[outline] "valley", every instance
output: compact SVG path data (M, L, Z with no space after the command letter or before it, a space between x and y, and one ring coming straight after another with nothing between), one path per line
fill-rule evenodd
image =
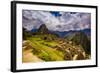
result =
M23 56L22 61L23 63L36 62L41 62L56 61L62 61L77 60L86 60L91 58L90 48L89 46L90 44L88 40L86 35L82 32L73 33L75 34L72 37L71 35L67 37L62 38L60 37L56 34L49 32L49 31L45 25L42 25L38 30L39 31L32 32L27 31L29 32L27 32L24 28L23 33L23 44L22 44L23 46L22 51L23 55L22 58Z

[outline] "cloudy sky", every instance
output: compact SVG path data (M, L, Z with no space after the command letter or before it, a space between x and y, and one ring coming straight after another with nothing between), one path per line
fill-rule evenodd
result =
M45 24L49 30L58 31L66 31L75 30L79 30L88 29L86 28L90 29L91 21L91 14L89 13L85 13L79 12L81 13L77 12L65 12L51 11L41 11L27 10L23 10L22 13L22 23L23 27L27 29L28 30L37 29L41 26L39 25Z

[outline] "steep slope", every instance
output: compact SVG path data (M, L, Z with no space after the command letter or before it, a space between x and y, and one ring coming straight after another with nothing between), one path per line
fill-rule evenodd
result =
M48 34L49 32L45 24L42 24L39 28L37 32L39 34Z
M77 43L75 44L81 44L85 51L90 54L91 52L90 41L88 39L87 35L84 34L86 33L80 32L76 34L72 40L73 41Z
M72 34L67 37L64 38L68 39L73 42L77 45L81 45L84 49L86 52L86 53L90 54L91 52L90 41L85 33L80 31L81 32L77 32Z
M38 30L37 28L37 32L34 32L33 35L36 36L40 37L44 40L50 41L55 40L58 36L55 34L49 31L45 24L42 24L39 28ZM34 35L34 33L35 33L35 34Z

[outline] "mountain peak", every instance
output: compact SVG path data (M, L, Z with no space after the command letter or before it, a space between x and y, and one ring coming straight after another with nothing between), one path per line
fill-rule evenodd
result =
M47 34L48 33L48 29L45 24L43 24L39 27L38 32L41 34Z
M81 44L85 51L90 54L91 52L89 51L91 51L90 47L91 49L90 45L91 45L87 35L83 32L76 32L72 39L70 40L76 43L77 45Z

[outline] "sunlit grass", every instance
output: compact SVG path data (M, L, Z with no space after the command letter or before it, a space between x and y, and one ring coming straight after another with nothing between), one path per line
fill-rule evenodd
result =
M59 51L45 45L46 44L50 45L51 46L56 46L57 44L57 43L53 41L49 42L47 42L38 37L32 37L27 39L30 40L32 44L32 46L36 49L40 51L39 54L37 51L37 56L47 61L59 61L64 60L63 57L64 57L63 52ZM43 43L44 43L44 44L43 45Z

